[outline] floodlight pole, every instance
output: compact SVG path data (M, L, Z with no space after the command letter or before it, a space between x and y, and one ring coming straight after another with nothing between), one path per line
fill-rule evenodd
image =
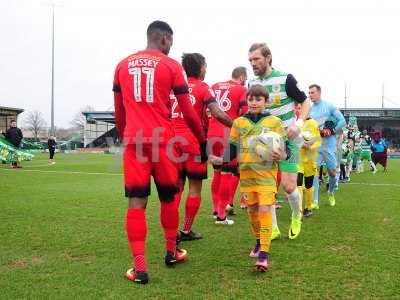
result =
M51 2L52 12L52 52L51 71L51 124L50 135L53 136L55 135L54 122L54 47L54 41L55 43L54 34L55 12L55 4Z
M382 84L382 109L384 109L384 84Z

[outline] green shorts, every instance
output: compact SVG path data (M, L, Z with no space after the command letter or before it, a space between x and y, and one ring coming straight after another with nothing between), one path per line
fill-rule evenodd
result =
M355 150L353 153L353 158L355 159L359 159L361 156L361 150Z
M288 140L286 144L287 148L287 152L289 153L289 157L285 160L280 160L278 163L279 171L283 172L292 173L298 173L299 155L299 148L295 142L291 140Z
M370 161L371 159L371 152L369 151L362 151L361 154L361 160L366 160Z

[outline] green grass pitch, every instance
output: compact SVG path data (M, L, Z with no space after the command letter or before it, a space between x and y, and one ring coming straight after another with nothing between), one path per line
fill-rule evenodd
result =
M368 172L353 175L351 184L342 184L336 196L336 208L329 207L325 192L321 196L321 209L303 223L302 234L293 242L286 237L289 223L289 209L287 203L278 213L278 221L284 237L272 243L270 271L261 275L253 271L254 261L247 256L253 242L245 212L237 208L236 224L230 228L215 226L211 217L209 181L205 183L202 206L193 228L204 235L204 240L183 243L182 247L189 251L189 261L170 269L163 266L164 246L158 213L159 204L154 189L150 198L147 213L148 226L147 255L150 283L144 287L124 280L124 273L131 264L130 254L124 231L125 211L127 203L123 195L120 156L97 154L56 154L56 165L47 166L47 156L40 154L33 161L23 163L23 169L13 171L6 165L0 165L0 299L7 299L189 299L400 299L400 160L389 160L389 172L385 174L380 167L375 176Z

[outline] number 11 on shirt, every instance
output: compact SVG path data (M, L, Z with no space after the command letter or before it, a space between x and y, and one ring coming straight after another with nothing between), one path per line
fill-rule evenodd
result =
M153 94L154 88L154 68L145 67L141 68L139 67L135 67L133 68L129 68L129 74L133 75L133 95L136 102L140 102L142 101L141 92L141 86L142 74L146 76L146 102L150 103L154 102L154 92Z

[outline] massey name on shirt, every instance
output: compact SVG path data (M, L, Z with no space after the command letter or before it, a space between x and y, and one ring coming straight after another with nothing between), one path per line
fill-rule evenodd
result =
M146 58L139 58L129 61L128 66L128 68L135 67L148 67L155 68L159 62L152 59Z

